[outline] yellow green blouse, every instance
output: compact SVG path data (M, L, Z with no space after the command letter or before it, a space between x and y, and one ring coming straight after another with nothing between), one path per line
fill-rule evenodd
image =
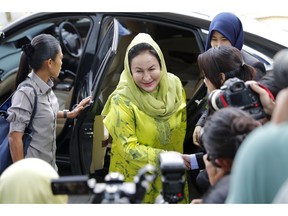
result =
M105 118L104 123L113 139L109 172L119 172L125 176L125 181L131 182L136 174L137 175L138 170L147 164L151 164L158 168L158 176L155 184L147 194L144 199L144 203L154 203L157 196L160 194L162 186L158 161L160 153L166 150L171 151L183 152L183 143L186 131L186 117L185 94L183 90L183 102L176 112L170 116L167 120L163 120L154 118L139 110L137 106L123 96L121 95L116 95L111 98L111 110Z
M118 172L124 175L126 181L131 182L139 169L148 164L158 167L159 154L165 150L172 151L183 152L183 143L186 130L186 96L181 82L179 78L173 74L168 72L166 66L163 54L160 48L150 35L145 33L139 33L131 42L127 48L124 60L124 69L121 74L119 82L116 88L109 97L102 111L102 115L105 116L104 123L113 139L112 144L112 151L109 172ZM157 90L152 93L143 91L135 83L131 74L128 57L128 54L131 48L141 43L148 43L155 49L160 59L161 71L161 78ZM158 177L155 184L147 194L144 199L144 203L154 203L157 196L160 194L162 185L160 171L158 168Z

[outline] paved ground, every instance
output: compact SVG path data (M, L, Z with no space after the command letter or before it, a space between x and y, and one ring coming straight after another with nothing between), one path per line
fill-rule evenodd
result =
M92 200L92 197L89 195L70 195L69 197L68 204L91 204Z

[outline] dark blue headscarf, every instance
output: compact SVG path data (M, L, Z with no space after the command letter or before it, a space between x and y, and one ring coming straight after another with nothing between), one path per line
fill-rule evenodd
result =
M211 43L212 31L216 30L229 40L232 45L240 50L241 50L244 42L244 36L242 24L239 18L235 15L231 13L225 12L224 12L215 16L211 23L209 27L209 31L208 38L207 38L205 50L207 51L211 47Z

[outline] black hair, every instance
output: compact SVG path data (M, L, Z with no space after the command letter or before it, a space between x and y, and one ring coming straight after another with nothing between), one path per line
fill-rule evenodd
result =
M200 71L204 73L205 76L218 90L222 85L220 77L220 73L225 73L225 80L228 80L230 78L236 77L244 81L251 80L255 78L256 71L253 67L249 65L244 63L243 57L240 51L236 48L232 46L228 46L222 45L223 46L213 47L205 52L199 55L197 60Z
M141 53L145 51L149 51L153 56L155 56L159 63L161 69L161 61L159 56L155 49L149 44L147 43L141 43L134 46L129 50L128 55L128 59L130 71L131 71L131 62L133 58L137 56Z
M276 53L273 59L274 61L274 76L275 82L280 88L284 88L288 87L288 68L287 64L288 60L288 49L286 48L281 50Z
M259 123L248 113L244 111L238 107L228 107L221 109L209 116L208 116L205 124L203 128L203 133L202 137L204 146L206 151L209 156L215 159L221 157L233 160L239 147L248 134L254 129L259 126Z
M59 42L56 38L51 35L47 34L41 34L33 38L30 44L23 45L22 50L23 51L20 60L19 68L17 74L15 84L15 88L23 81L24 81L30 71L30 69L33 69L35 73L36 72L42 67L44 61L48 60L49 59L55 60L57 55L60 51L61 47Z

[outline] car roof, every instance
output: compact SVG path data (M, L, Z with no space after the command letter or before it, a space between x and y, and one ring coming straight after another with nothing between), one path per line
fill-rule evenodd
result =
M282 45L286 47L288 47L288 39L287 41L288 36L288 32L282 29L276 27L270 24L261 22L256 19L250 17L235 13L236 16L238 16L242 23L244 32L260 36L269 40L277 43ZM199 12L193 12L189 13L182 13L188 16L192 16L197 17L200 19L205 19L210 21L211 23L212 19L219 13L213 14L211 14Z
M244 32L250 34L267 39L274 42L279 44L285 47L288 47L288 32L284 30L274 27L270 24L263 23L255 19L250 18L242 15L236 14L240 19L243 25ZM113 12L108 14L136 14L150 15L166 20L164 19L174 20L183 23L195 24L201 28L208 30L210 22L216 14L211 14L195 11L197 12L150 12ZM32 13L17 20L7 25L2 31L6 31L12 28L16 23L28 21L31 18L35 18L60 14L62 15L65 14L76 15L93 14L90 12L35 12L37 13ZM98 12L104 14L106 12Z

